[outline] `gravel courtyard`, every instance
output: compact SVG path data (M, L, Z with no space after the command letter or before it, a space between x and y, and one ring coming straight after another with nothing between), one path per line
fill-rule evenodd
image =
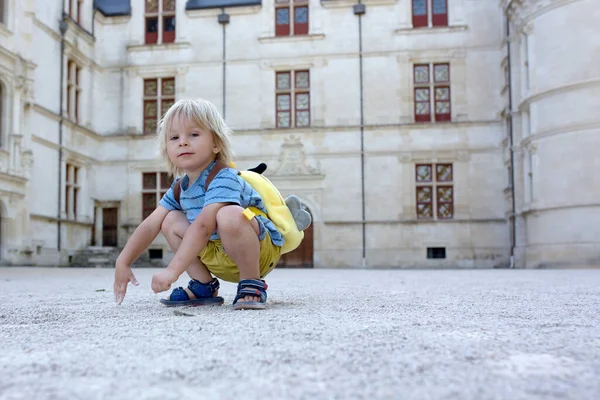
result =
M0 268L0 399L420 399L600 399L600 270L277 270L268 277L269 308L264 311L231 311L235 285L222 282L221 293L227 302L222 307L173 309L162 306L149 287L153 269L133 270L141 286L130 287L122 306L114 305L112 289L113 269ZM187 284L184 274L177 285Z

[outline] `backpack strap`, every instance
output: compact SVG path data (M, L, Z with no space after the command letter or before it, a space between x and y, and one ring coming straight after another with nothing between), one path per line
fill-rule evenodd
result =
M208 191L208 188L210 184L217 174L223 169L228 168L232 168L224 162L220 160L217 160L211 171L207 177L205 184L205 192ZM236 170L238 176L240 172Z
M226 164L222 160L218 160L213 167L206 180L205 185L205 191L207 191L210 184L214 178L222 169L227 168L232 168ZM175 183L173 190L175 199L178 204L180 204L181 184L181 179ZM237 174L241 173L236 170ZM261 167L260 164L257 168ZM266 170L266 164L264 168Z

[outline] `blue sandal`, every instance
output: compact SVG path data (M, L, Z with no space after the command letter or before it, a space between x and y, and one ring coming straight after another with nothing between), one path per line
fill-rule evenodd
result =
M197 297L194 299L190 299L188 293L181 287L174 289L168 299L160 299L160 302L168 307L181 306L192 306L215 305L222 305L224 301L223 297L217 296L212 297L214 292L219 289L220 284L217 278L214 278L210 283L202 283L197 280L191 280L188 285L188 289Z
M233 310L251 309L258 310L266 308L267 294L266 289L267 291L268 286L264 280L252 279L246 279L239 282L237 290L237 294L233 302ZM238 303L238 300L242 299L246 296L255 296L260 298L260 301L251 302L243 301Z

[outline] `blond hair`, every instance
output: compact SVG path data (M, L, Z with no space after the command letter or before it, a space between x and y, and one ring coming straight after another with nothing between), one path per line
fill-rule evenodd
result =
M184 172L172 163L167 154L167 140L175 122L181 119L187 120L201 128L210 131L213 135L216 146L220 149L216 156L217 160L220 160L228 164L233 160L233 152L231 146L230 139L232 132L213 104L207 100L199 99L193 100L180 100L170 107L158 124L158 136L160 155L165 162L170 176L182 176Z

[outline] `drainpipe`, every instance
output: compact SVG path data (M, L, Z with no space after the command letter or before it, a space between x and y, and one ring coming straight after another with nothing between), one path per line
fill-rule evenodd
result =
M511 172L510 176L511 184L511 195L512 209L510 221L511 225L512 235L510 250L510 268L515 268L516 227L516 210L515 179L514 156L514 140L513 125L512 108L513 110L512 95L511 57L510 40L510 21L508 15L508 9L505 9L505 16L506 32L507 52L508 74L508 106L509 110L508 115L508 125L510 140L510 158Z
M59 89L59 136L58 169L58 193L57 216L57 250L61 252L61 212L62 190L62 166L63 144L63 97L64 63L65 35L68 26L65 20L65 15L64 10L65 4L65 0L63 0L61 13L62 17L60 21L59 26L61 37L60 64L60 76L59 80L60 84Z
M359 52L359 74L360 96L360 140L361 146L360 150L361 158L361 191L362 213L362 267L366 268L366 220L365 197L365 170L364 147L364 107L363 84L363 62L362 39L362 17L366 12L366 6L359 0L358 3L353 6L353 12L358 18Z
M222 26L222 96L223 118L226 119L226 25L230 22L230 18L229 14L225 13L225 9L223 7L221 10L221 14L218 15L218 21Z

